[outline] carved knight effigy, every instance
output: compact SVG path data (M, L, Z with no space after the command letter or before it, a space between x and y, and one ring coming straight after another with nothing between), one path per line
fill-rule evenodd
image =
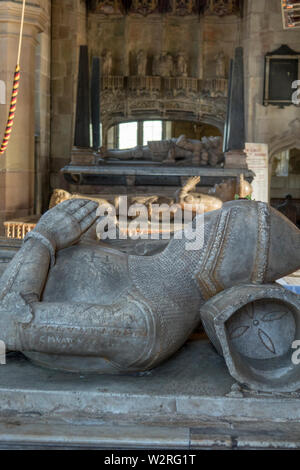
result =
M20 351L37 363L56 369L117 374L144 371L154 368L174 354L182 346L199 323L201 318L208 335L219 353L223 355L230 373L241 383L260 390L294 390L300 388L300 369L290 361L293 341L299 339L300 323L300 298L274 282L300 267L300 231L281 214L264 203L242 200L225 203L221 209L206 213L203 227L197 215L180 238L172 238L162 251L151 256L128 255L95 240L96 211L98 206L96 202L83 199L71 199L60 204L44 214L33 231L28 234L22 246L0 279L1 338L9 350ZM188 248L193 235L197 235L200 229L204 234L203 244L195 249Z
M173 138L168 140L158 141L149 141L147 146L139 146L129 149L122 150L118 149L101 149L100 153L101 161L110 159L125 160L139 160L158 161L172 163L190 163L203 166L209 165L214 167L222 163L224 159L224 155L221 149L221 137L204 137L200 140L188 139L184 134L177 138Z

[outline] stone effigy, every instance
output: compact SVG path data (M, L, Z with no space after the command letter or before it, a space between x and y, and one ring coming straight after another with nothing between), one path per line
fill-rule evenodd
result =
M152 256L129 256L114 249L94 243L97 202L79 199L63 202L43 215L35 229L28 234L23 245L0 279L1 338L10 350L21 351L35 362L55 369L116 374L149 370L168 358L182 346L199 322L199 310L208 334L219 352L223 354L231 374L251 387L272 390L277 388L295 389L300 387L299 367L293 365L290 355L291 344L298 336L300 320L300 298L272 282L300 268L300 231L278 212L266 204L243 200L227 203L219 210L206 214L204 221L204 245L196 249L187 249L191 234L201 229L197 216L180 239L172 239L163 251Z
M252 185L245 179L242 173L238 178L232 179L227 180L215 185L214 187L209 190L209 195L212 195L223 202L227 202L235 199L237 195L240 199L252 197L253 190Z
M154 206L160 205L159 213L168 212L173 220L175 214L179 209L187 211L190 206L194 215L200 211L205 213L222 208L223 202L233 200L237 196L241 198L249 197L252 193L252 185L245 180L241 174L240 177L228 180L215 186L209 194L202 193L195 190L197 185L200 181L200 177L193 177L189 178L185 185L174 194L174 197L164 197L157 194L150 195L129 197L128 202L130 206L134 204L142 204L147 207L149 219L149 228L148 233L152 233L151 228L151 218L154 211ZM55 189L51 196L49 204L49 210L64 201L72 199L88 199L96 202L102 205L114 205L118 216L118 212L119 196L112 196L108 199L104 199L98 195L89 195L77 193L71 193L62 189ZM40 216L30 216L32 217L5 221L4 225L7 238L20 239L24 239L26 234L35 228ZM129 215L128 219L133 219Z
M173 138L168 140L158 141L149 141L147 146L138 146L134 148L122 150L116 149L100 149L100 162L103 162L103 159L131 160L160 161L166 163L190 163L202 166L210 165L214 167L222 163L224 159L224 155L221 149L221 137L204 137L200 140L188 139L184 134L177 138Z

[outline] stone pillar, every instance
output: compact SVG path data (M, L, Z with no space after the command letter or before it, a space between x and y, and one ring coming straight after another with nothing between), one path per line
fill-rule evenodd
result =
M14 126L8 148L4 155L0 157L0 234L3 234L3 221L12 218L27 216L33 214L34 202L34 157L35 103L34 97L35 93L35 65L37 34L43 30L47 17L37 2L28 4L26 8L22 51L20 63L21 69L21 78L17 108ZM0 122L0 134L2 140L7 119L14 72L16 66L22 2L4 1L0 3L0 79L6 83L6 105L1 105Z

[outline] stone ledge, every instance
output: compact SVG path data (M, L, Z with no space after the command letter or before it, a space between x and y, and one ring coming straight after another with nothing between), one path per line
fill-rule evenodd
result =
M126 449L185 449L189 448L189 428L177 428L142 426L82 426L50 424L45 425L37 424L10 425L0 424L0 449L17 448L38 448L45 449L49 448L78 449L107 449L111 448Z
M287 421L300 422L299 393L286 393L278 394L249 392L245 390L236 391L236 384L229 374L224 361L215 351L209 342L203 339L187 343L178 354L161 366L151 371L138 375L111 376L107 375L80 375L50 370L35 366L21 355L12 353L8 354L6 365L0 366L0 420L21 417L39 416L39 422L46 422L49 418L62 422L82 423L115 422L127 424L139 424L164 425L188 423L191 428L200 421L211 421L226 420L240 422L249 420L256 421Z
M0 448L97 448L101 449L118 448L134 449L145 448L153 449L258 448L300 448L300 421L299 394L261 394L240 389L229 375L223 359L219 357L207 340L198 340L187 343L177 355L153 371L139 375L121 376L79 375L44 369L33 365L20 354L9 353L6 365L0 366Z

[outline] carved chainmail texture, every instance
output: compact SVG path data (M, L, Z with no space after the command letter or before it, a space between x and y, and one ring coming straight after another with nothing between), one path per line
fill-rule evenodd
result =
M209 238L212 226L210 222L211 217L207 215L204 234L204 246L202 250L186 251L186 239L177 240L173 239L162 253L151 257L129 256L129 269L130 275L136 287L152 304L156 305L155 314L157 321L157 335L156 350L153 356L152 365L170 356L181 347L200 321L199 310L204 301L201 295L193 275L198 267L201 251L206 249L206 245Z

